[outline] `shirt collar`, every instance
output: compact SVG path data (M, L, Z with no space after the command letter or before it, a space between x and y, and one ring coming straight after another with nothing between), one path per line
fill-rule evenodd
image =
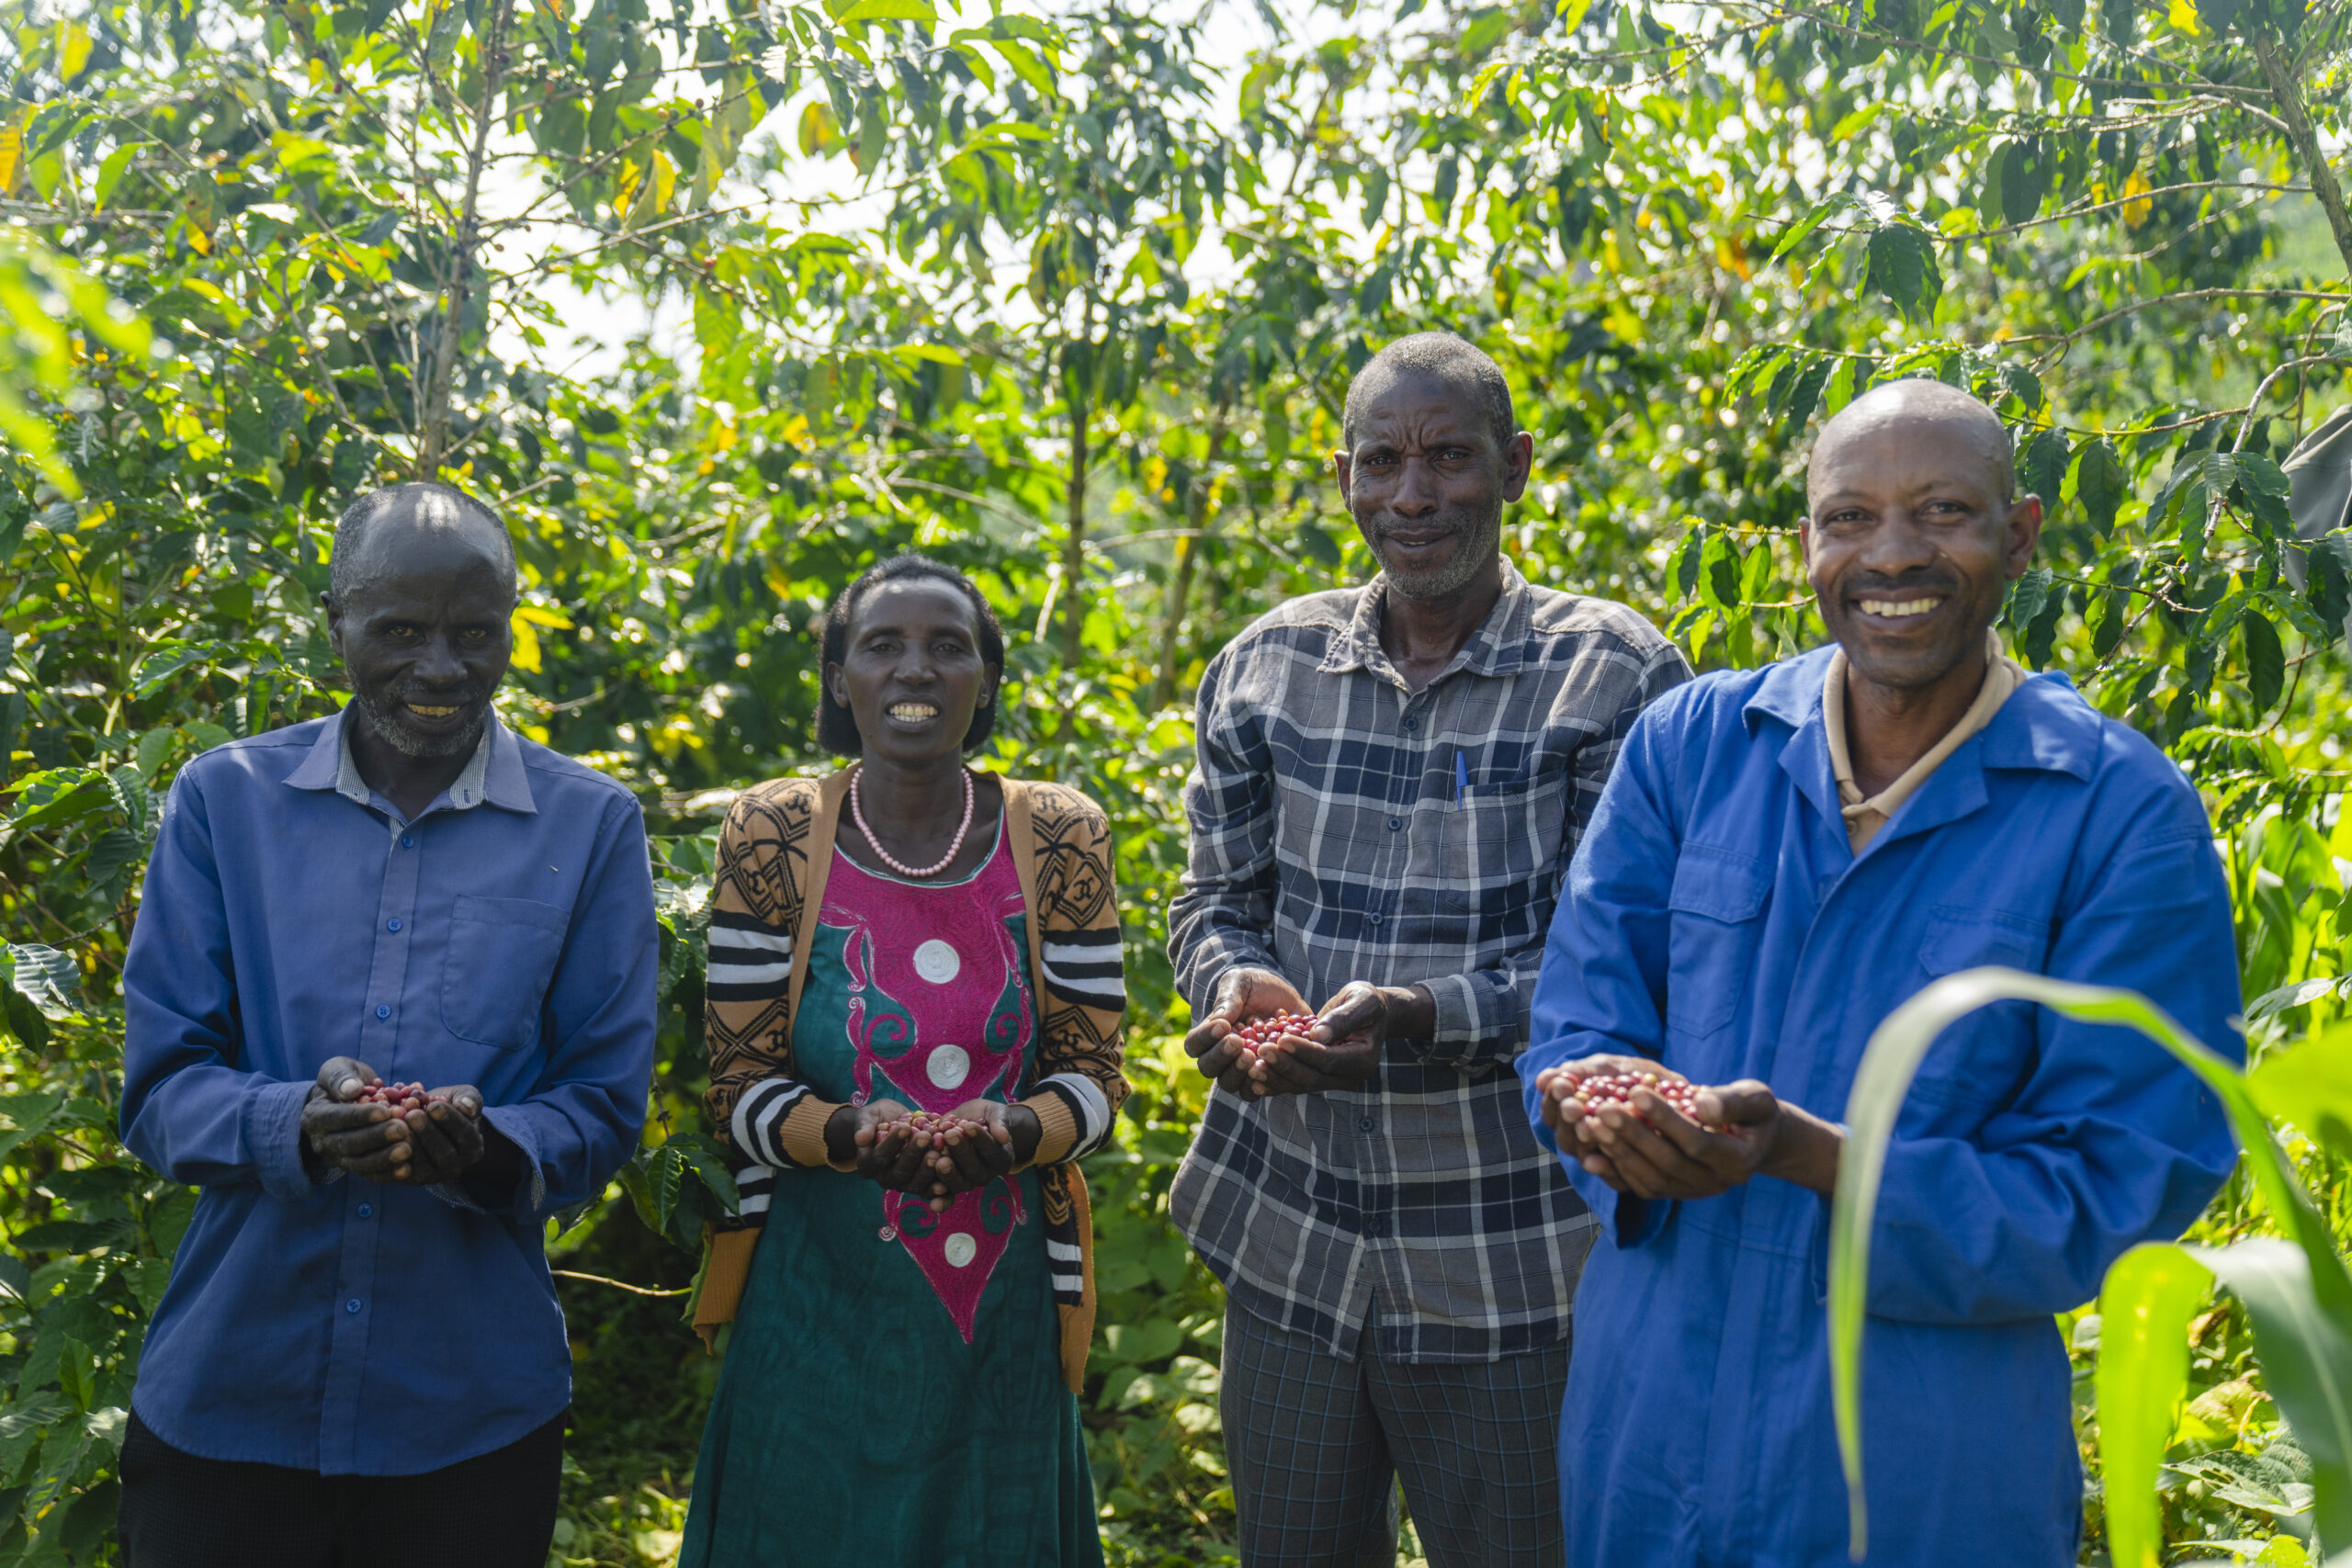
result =
M1502 589L1499 599L1438 679L1462 670L1479 676L1514 674L1524 669L1527 639L1532 627L1533 597L1524 578L1507 558L1501 561ZM1387 585L1385 573L1378 574L1359 595L1351 619L1333 641L1319 668L1322 672L1343 672L1362 669L1392 679L1399 679L1380 642Z
M2044 670L2025 679L1980 732L1983 766L2065 773L2083 780L2092 776L2100 742L2101 717L2075 691L2064 672ZM1819 727L1826 665L1838 650L1835 643L1773 665L1743 705L1742 713L1752 734L1759 718L1768 716L1798 731L1810 722Z
M523 814L536 814L536 806L520 753L519 740L492 714L472 756L444 795L447 809L465 810L485 803ZM302 762L284 782L292 788L333 791L364 807L372 806L373 793L361 777L350 751L346 724L356 708L356 702L327 720Z

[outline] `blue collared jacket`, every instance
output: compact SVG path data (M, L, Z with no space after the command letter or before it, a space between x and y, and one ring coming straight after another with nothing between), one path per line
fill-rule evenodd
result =
M203 1189L142 1351L132 1406L166 1443L198 1455L337 1473L424 1472L511 1443L561 1412L570 1400L570 1354L541 1241L548 1214L598 1193L634 1148L645 1109L655 1037L657 940L642 813L622 785L493 724L473 766L412 822L359 780L342 739L345 712L208 751L182 771L170 792L126 964L125 1143L159 1172ZM360 1058L390 1081L476 1085L489 1122L524 1152L525 1174L512 1193L308 1177L300 1155L300 1110L321 1066L335 1055Z
M1939 976L1991 964L2144 991L2209 1045L2242 1056L2229 1021L2240 1004L2228 897L2204 811L2177 769L2134 730L2099 716L2060 675L2033 676L1908 799L1859 857L1850 851L1821 721L1826 649L1765 670L1714 674L1666 694L1636 723L1575 860L1548 940L1521 1075L1535 1120L1533 1081L1542 1068L1600 1052L1644 1053L1704 1084L1755 1077L1787 1100L1839 1120L1867 1037L1892 1009ZM2184 1069L2138 1034L2008 1003L1962 1020L1928 1052L1888 1157L1872 1247L1863 1384L1870 1563L2054 1568L2074 1562L2082 1506L2066 1355L2052 1317L2094 1297L2107 1267L2132 1243L2182 1231L2227 1176L2235 1149L2218 1101ZM1580 1284L1561 1437L1564 1502L1573 1568L1826 1565L1847 1561L1848 1506L1832 1430L1825 1303L1827 1199L1767 1177L1704 1201L1657 1204L1623 1197L1577 1168L1570 1175L1609 1224Z

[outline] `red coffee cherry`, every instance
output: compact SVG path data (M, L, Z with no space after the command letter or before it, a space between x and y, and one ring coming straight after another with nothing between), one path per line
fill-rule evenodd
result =
M421 1083L379 1083L364 1088L356 1103L385 1105L401 1115L435 1103L447 1102L446 1095L428 1091Z
M1245 1054L1254 1055L1258 1049L1284 1035L1303 1037L1320 1021L1316 1015L1309 1013L1283 1013L1251 1021L1234 1030L1231 1036L1239 1042Z
M1635 1112L1632 1098L1636 1090L1647 1089L1687 1119L1703 1125L1696 1103L1702 1087L1647 1072L1568 1076L1563 1088L1564 1098L1581 1100L1590 1110L1613 1105Z

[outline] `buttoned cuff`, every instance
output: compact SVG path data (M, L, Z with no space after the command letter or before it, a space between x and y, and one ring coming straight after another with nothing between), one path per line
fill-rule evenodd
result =
M240 1111L241 1134L253 1156L261 1185L268 1195L290 1202L308 1201L328 1183L312 1179L301 1160L301 1112L312 1085L308 1082L265 1081L247 1092Z
M481 1192L462 1175L456 1180L425 1189L448 1205L469 1212L527 1221L537 1217L546 1199L547 1180L539 1160L537 1140L527 1118L519 1108L485 1106L481 1114L484 1122L516 1146L524 1170L512 1193Z
M1483 1015L1481 990L1470 976L1458 974L1430 978L1419 982L1432 996L1435 1030L1426 1047L1413 1053L1419 1061L1455 1066L1481 1058L1480 1045L1494 1031L1494 1025Z

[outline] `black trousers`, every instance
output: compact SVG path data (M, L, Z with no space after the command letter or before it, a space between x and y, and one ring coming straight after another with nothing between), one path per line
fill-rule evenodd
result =
M504 1448L432 1472L406 1477L330 1475L260 1463L214 1461L170 1447L132 1414L121 1455L119 1529L128 1568L545 1568L558 1507L565 1420L562 1416Z

